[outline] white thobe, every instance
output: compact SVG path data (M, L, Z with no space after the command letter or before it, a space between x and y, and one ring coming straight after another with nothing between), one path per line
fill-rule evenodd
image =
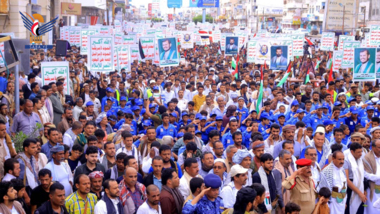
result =
M347 180L345 172L343 168L344 167L338 168L334 165L333 168L333 187L338 187L338 192L341 192L344 187L345 187L347 191ZM345 212L346 201L347 199L347 194L346 196L341 203L339 203L336 198L331 198L330 203L330 213L333 214L341 214Z
M371 214L378 213L379 211L378 209L374 207L374 203L378 200L380 200L380 193L377 194L375 190L374 189L372 201L371 199L370 201L370 191L368 188L367 193L367 207L365 207L364 212L366 214ZM380 179L376 179L376 177L379 178L380 176L380 157L378 158L375 154L376 166L376 175L371 177L369 173L364 173L368 176L367 180L368 179L375 182L376 185L380 185ZM371 178L372 177L374 178Z
M68 197L73 191L70 182L73 183L73 176L70 169L69 165L63 162L62 161L60 165L53 164L55 163L52 161L50 161L45 167L45 168L50 170L52 174L52 180L54 181L58 181L64 186L65 190L65 196Z

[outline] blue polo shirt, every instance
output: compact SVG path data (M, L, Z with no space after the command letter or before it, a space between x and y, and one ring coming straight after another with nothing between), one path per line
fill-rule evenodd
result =
M343 118L338 118L340 119L335 120L337 119L332 119L332 121L335 125L335 128L339 128L342 124L345 124L345 119Z
M165 129L163 125L159 125L156 130L157 136L157 138L162 139L162 137L168 135L173 137L174 139L177 135L177 130L174 125L170 124L169 125L167 129Z
M312 127L314 131L315 131L318 125L323 124L323 123L326 118L322 116L320 119L317 115L314 115L310 117L310 127Z
M367 123L371 122L371 118L370 120L367 116L365 118L364 116L361 120L360 124L364 127L365 127Z
M285 116L285 120L288 121L288 120L293 118L293 117L296 113L297 112L289 111Z
M229 131L223 135L222 140L222 142L225 150L229 145L233 145L234 143L231 132Z
M238 106L237 111L238 113L239 111L242 115L242 117L241 121L245 120L248 116L249 114L249 112L247 108L245 107L244 106L241 110Z
M350 133L351 134L355 132L355 128L357 124L360 124L360 119L358 118L356 122L352 120L352 117L347 118L345 120L345 124L349 127Z
M102 107L101 111L103 112L104 110L104 106L106 106L108 97L106 95L104 98L103 96L101 103ZM109 98L112 100L113 104L112 106L116 107L118 106L118 102L116 98L112 97Z
M262 125L262 123L259 123L258 130L263 136L264 140L265 140L269 137L269 133L266 133L266 130L270 128L270 124L268 125Z

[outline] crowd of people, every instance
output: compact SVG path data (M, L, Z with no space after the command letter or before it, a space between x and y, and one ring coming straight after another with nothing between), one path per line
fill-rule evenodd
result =
M286 71L274 71L263 65L246 62L246 48L239 49L238 76L230 74L232 57L219 53L219 43L179 51L182 57L180 65L162 68L148 60L143 62L133 61L130 71L123 70L107 73L98 73L87 70L87 56L79 54L79 48L73 46L65 57L55 57L55 46L50 50L31 50L30 70L21 71L18 83L12 73L3 72L1 76L0 133L0 214L40 214L44 213L95 214L111 213L140 214L152 213L177 214L244 214L248 213L315 214L335 214L378 213L380 209L380 152L379 85L372 82L352 82L352 69L341 69L333 74L334 81L328 82L327 53L319 50L317 44L309 48L310 54L294 59L292 69L293 81L287 81L282 85L278 84ZM56 81L42 86L41 61L68 61L70 69L69 79L57 75ZM21 87L16 98L15 83ZM310 74L311 81L305 83L306 74ZM15 99L19 99L20 107L16 109Z

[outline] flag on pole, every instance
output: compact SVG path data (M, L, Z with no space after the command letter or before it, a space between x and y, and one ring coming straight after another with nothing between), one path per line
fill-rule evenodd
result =
M293 63L292 62L291 60L288 65L286 74L284 76L281 80L277 85L279 87L280 87L284 84L291 72L291 68Z
M312 46L313 45L314 45L306 36L305 39L307 41L308 45Z
M317 63L314 70L317 70L319 67L321 61L317 61Z
M333 81L333 63L332 61L330 70L329 75L328 82L329 82Z
M140 57L142 60L145 59L145 55L142 47L141 40L139 40L139 51Z
M231 74L236 78L234 79L238 79L238 67L239 59L239 55L237 55L237 59L235 62L234 57L232 57L233 59L233 63L235 64L234 67L235 67L233 72Z
M221 55L222 54L220 44L218 47L218 55Z
M327 66L326 64L327 69L331 69L332 61L331 52L329 52L329 58L327 62Z
M258 111L261 103L263 99L263 68L264 66L262 66L261 69L261 76L260 85L259 94L256 104L256 111ZM264 64L265 66L265 61L264 60Z
M309 81L310 83L310 78L309 74L310 72L310 68L307 72L307 74L305 79L305 83L306 85Z
M234 69L236 68L236 62L234 57L232 57L231 68Z

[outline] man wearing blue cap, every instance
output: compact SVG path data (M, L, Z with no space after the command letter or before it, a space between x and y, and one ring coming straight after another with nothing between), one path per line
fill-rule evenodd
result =
M192 203L186 203L182 210L182 214L190 214L194 213L201 214L221 214L224 210L224 206L223 201L221 197L219 197L219 188L222 184L221 180L219 176L214 174L209 174L205 176L204 181L206 189L203 191L190 202Z
M242 96L238 98L238 104L237 108L238 116L241 117L241 121L243 121L248 117L249 113L249 111L247 107L246 106L244 96L243 98Z
M325 108L321 105L317 105L316 107L315 114L310 117L310 126L314 129L312 130L316 130L317 126L324 123L322 122L327 118L323 117L323 108Z
M101 101L102 109L100 110L104 111L104 106L106 106L107 100L108 99L110 99L112 102L112 106L118 107L116 106L118 106L118 102L114 96L115 91L112 89L108 87L106 90L106 96L102 98L102 103Z
M331 117L332 122L334 123L336 128L340 127L341 124L345 124L345 119L340 117L341 115L341 107L335 106L333 109ZM338 101L337 101L337 102L341 103Z
M350 116L345 119L345 124L349 127L350 133L351 134L355 132L355 129L356 125L360 124L360 120L358 118L358 114L359 112L357 108L358 107L352 106L350 108L350 113L347 115Z
M360 124L364 127L365 127L367 123L370 123L372 118L374 114L374 107L371 105L369 105L366 109L367 117L363 117L361 120Z
M333 121L328 119L326 119L323 124L325 126L326 134L325 132L325 137L330 143L333 139L333 130L335 125Z
M293 117L288 120L286 120L285 125L290 124L290 125L294 125L298 122L301 121L305 123L305 124L309 124L310 121L306 118L305 117L305 111L303 109L299 109L297 110L295 115L293 115Z
M297 111L299 107L299 102L296 100L295 100L291 103L290 108L291 108L290 110L285 116L286 121L287 121L293 118L294 115L297 114Z
M268 136L269 138L269 129L271 124L270 123L270 116L266 113L264 112L263 114L262 112L260 116L261 122L259 125L259 129L258 131L263 135L264 139L265 140Z
M98 115L95 111L94 107L94 103L92 101L88 101L86 104L86 112L85 110L86 114L87 120L94 120L96 119Z

